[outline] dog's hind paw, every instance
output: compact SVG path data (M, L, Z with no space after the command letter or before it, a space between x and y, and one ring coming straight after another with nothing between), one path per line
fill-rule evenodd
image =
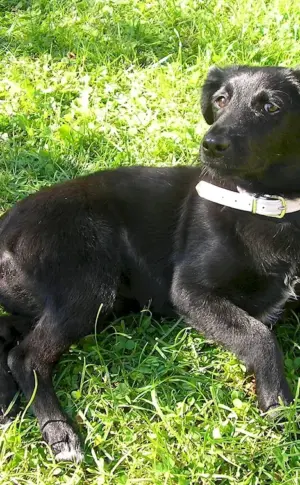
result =
M0 411L0 429L4 429L8 428L13 421L14 420L12 416L6 415Z
M17 415L19 411L19 406L15 401L12 407L11 404L5 405L1 405L0 403L0 428L5 428L11 424L13 422Z
M43 433L45 440L49 443L57 461L72 461L78 463L82 462L83 456L81 451L80 442L78 437L70 425L63 421L59 420L57 421L49 421L45 426L44 424Z
M79 463L83 460L83 455L80 449L80 447L78 448L72 448L69 443L61 443L60 446L62 448L60 452L59 452L55 455L55 459L58 461L70 461L74 462Z

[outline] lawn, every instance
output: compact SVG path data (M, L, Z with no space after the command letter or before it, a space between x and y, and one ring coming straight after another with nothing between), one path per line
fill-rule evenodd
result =
M103 168L140 164L168 166L196 163L199 144L206 127L199 110L200 88L209 66L239 63L266 65L279 64L293 67L300 63L300 0L152 0L0 0L0 212L40 187ZM36 421L26 408L11 426L0 431L0 484L31 485L64 484L111 485L243 485L300 484L300 438L296 421L296 405L281 411L281 422L269 422L258 410L251 376L246 377L244 367L233 355L210 343L179 321L155 321L146 309L141 314L117 320L103 334L90 336L71 348L59 364L55 384L61 403L78 426L84 443L85 458L82 464L57 464L41 438ZM284 350L286 371L293 392L297 394L300 363L300 325L297 315L291 312L285 314L284 324L275 329Z

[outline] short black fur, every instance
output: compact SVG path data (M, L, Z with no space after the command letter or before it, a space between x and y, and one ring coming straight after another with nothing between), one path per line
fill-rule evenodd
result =
M300 197L300 76L298 71L282 68L251 68L243 66L211 70L204 85L201 104L204 117L211 126L201 143L201 167L155 168L133 167L101 172L45 189L19 202L0 219L0 304L11 314L0 318L0 406L2 417L19 386L28 399L32 396L36 377L38 385L33 407L45 439L51 446L58 459L81 459L79 439L60 408L52 383L53 366L72 343L92 332L98 309L102 305L99 324L104 326L106 317L116 310L120 312L143 307L151 301L153 311L162 315L182 315L189 324L236 354L255 375L259 405L265 411L278 405L280 399L289 404L292 399L284 374L281 353L270 326L293 291L299 269L300 255L300 212L288 215L282 220L245 213L201 199L194 188L201 179L237 191L237 186L258 194L271 193L291 198Z

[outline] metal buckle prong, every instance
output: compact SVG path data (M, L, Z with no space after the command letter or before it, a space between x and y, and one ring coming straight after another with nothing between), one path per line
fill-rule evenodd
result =
M286 215L287 205L285 198L284 198L280 196L273 196L272 198L276 199L280 201L282 205L282 209L280 215L274 216L274 217L278 218L282 218Z

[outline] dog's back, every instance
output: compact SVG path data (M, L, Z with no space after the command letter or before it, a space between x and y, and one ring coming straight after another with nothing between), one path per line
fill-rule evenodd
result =
M40 312L52 277L54 286L59 286L60 275L54 275L58 267L65 285L77 278L79 283L90 260L94 270L97 265L103 266L105 260L114 267L115 272L127 276L122 278L121 293L135 298L141 306L151 301L161 306L167 297L174 257L174 238L183 203L189 191L196 186L201 169L184 167L172 168L156 168L135 167L104 171L41 190L20 202L3 217L0 229L0 252L1 256L0 303L11 312L23 313L22 304L27 315L29 310L37 316Z

